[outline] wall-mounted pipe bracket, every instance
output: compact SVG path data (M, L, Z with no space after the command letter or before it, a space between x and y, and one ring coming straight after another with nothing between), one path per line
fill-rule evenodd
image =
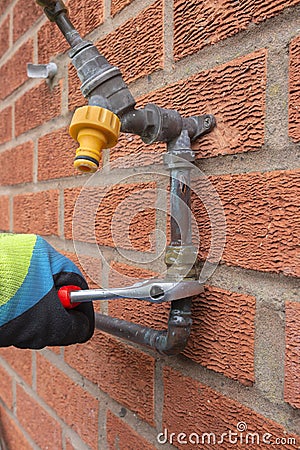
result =
M47 64L39 64L27 63L27 76L30 78L34 78L47 79L51 80L57 73L57 65L53 62L51 62Z

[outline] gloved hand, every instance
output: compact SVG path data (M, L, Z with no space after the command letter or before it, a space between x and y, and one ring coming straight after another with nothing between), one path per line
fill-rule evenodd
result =
M86 342L93 335L94 329L94 313L92 303L84 303L71 310L66 310L61 304L57 294L60 287L67 285L76 285L83 289L88 287L79 270L69 259L59 253L42 238L35 235L7 234L0 234L0 347L13 346L20 348L40 349L46 346L67 345Z

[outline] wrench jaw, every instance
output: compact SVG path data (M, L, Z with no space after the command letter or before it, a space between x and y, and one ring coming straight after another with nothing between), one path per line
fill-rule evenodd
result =
M121 298L134 299L146 301L153 303L171 302L175 300L181 299L198 295L203 291L203 284L197 281L190 281L170 282L158 279L151 279L122 288L85 290L71 292L70 297L71 303L75 303L94 301L119 299Z

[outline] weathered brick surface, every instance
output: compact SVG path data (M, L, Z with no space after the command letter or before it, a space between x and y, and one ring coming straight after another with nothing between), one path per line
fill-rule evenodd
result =
M11 0L2 0L0 6L0 15L2 15L8 8L11 2Z
M98 401L88 393L78 384L74 382L65 374L54 366L42 356L38 354L37 361L37 392L56 413L65 419L63 420L77 432L86 443L93 449L97 449L97 441L95 440L98 430Z
M98 385L101 389L118 402L128 407L140 417L153 425L154 405L154 358L134 348L130 347L114 338L104 333L96 332L93 338L88 343L83 346L73 346L65 349L65 361L87 378Z
M290 54L289 77L289 135L294 141L298 142L300 139L300 78L300 36L292 40L290 47Z
M162 0L157 0L135 18L131 19L104 38L97 45L101 53L108 59L110 63L118 66L121 71L126 82L130 82L162 68L163 62L163 31L162 8Z
M47 64L51 59L59 54L66 52L69 48L67 43L65 39L63 39L62 35L57 26L52 23L47 21L40 29L38 32L38 62L42 64Z
M0 144L4 143L8 141L12 138L12 108L9 106L1 111L0 114Z
M153 243L152 234L155 228L155 218L156 214L154 209L156 194L156 188L155 183L138 183L140 184L117 185L107 188L85 188L83 192L80 188L65 190L65 237L72 240L72 224L77 240L94 243L95 238L99 245L144 251L151 251ZM77 204L74 215L74 206L77 201ZM80 193L80 201L77 200Z
M9 231L9 197L5 196L0 196L0 230L3 231Z
M83 37L84 36L92 31L96 28L103 23L104 13L104 0L85 0L83 3L82 0L73 0L70 6L70 18L75 27Z
M295 437L296 441L300 437L287 434L282 426L250 409L191 378L185 376L167 367L164 371L164 386L165 390L163 416L163 429L167 430L168 439L170 443L170 434L174 432L173 443L176 448L191 450L195 448L196 440L196 435L200 436L200 443L209 444L208 438L211 445L227 450L234 448L240 449L245 448L246 442L250 449L267 448L270 444L263 443L263 436L271 443L275 443L277 438ZM286 444L281 448L296 449L297 445ZM247 433L258 433L254 437L253 446L251 435L248 435L248 442L246 441ZM179 435L179 443L177 439L178 435L183 432L187 435L184 437ZM188 441L190 435L193 443ZM229 430L232 434L230 442ZM184 445L181 440L187 441ZM242 429L244 423L246 430ZM165 438L161 436L161 442Z
M299 372L300 350L300 304L295 302L286 302L286 329L285 333L286 339L285 372L285 400L295 408L300 408L300 394L299 389L300 381Z
M187 347L184 352L185 356L202 365L217 372L220 372L231 378L239 380L243 384L250 385L254 380L254 333L255 329L254 325L255 315L255 298L250 296L227 291L213 287L207 286L204 293L198 299L193 299L192 308L192 316L193 322L191 334Z
M33 41L30 39L21 46L16 52L0 69L0 79L6 82L0 84L0 99L3 99L9 95L20 86L28 79L26 69L26 64L33 60Z
M163 107L176 109L184 116L198 115L212 112L216 117L217 127L210 133L194 143L193 148L199 158L216 156L223 154L232 154L260 149L264 142L265 93L266 83L266 50L262 50L231 61L208 71L202 72L153 92L139 100L138 105L144 105L149 102ZM139 138L133 138L129 137L112 150L113 159L124 156L124 146L127 153L134 153L135 159L143 158L143 153L152 152L157 152L157 148L143 144ZM161 144L160 149L166 149Z
M21 36L36 22L43 11L41 7L40 8L34 0L19 0L14 7L13 12L13 40L15 41ZM27 62L32 62L31 60Z
M5 443L9 444L9 449L33 450L33 448L26 439L23 434L18 425L5 410L0 404L0 414L1 432Z
M45 235L58 235L58 191L52 191L44 191L37 193L30 193L20 194L14 197L13 205L14 225L14 232L29 233L33 233Z
M226 244L222 259L228 264L255 270L283 273L287 275L299 276L300 272L299 255L299 247L300 223L298 214L300 197L299 184L300 170L282 171L218 176L210 179L219 194L226 218ZM200 198L194 198L193 205L193 210L196 216L200 231L200 256L206 255L210 244L210 221ZM205 206L210 206L210 201L207 195L206 181L200 181L195 184L197 192L208 202Z
M0 58L9 48L9 38L8 40L9 32L9 28L10 18L8 15L7 17L3 22L1 25L0 30Z
M0 185L12 185L16 184L29 182L33 180L33 141L28 142L11 149L4 152L0 153L0 165L1 169L0 176Z
M156 143L149 145L145 144L139 136L128 134L130 133L121 133L117 145L110 149L110 161L113 169L118 167L122 168L126 167L143 166L151 165L153 164L162 162L162 153L166 151L166 144L162 143ZM124 151L126 148L126 154ZM148 103L144 101L143 103Z
M287 7L299 4L299 0L288 0L284 1L280 0L272 1L274 0L248 0L241 2L233 2L229 0L210 1L206 2L202 0L194 0L187 2L183 0L175 0L174 7L174 56L176 61L188 55L198 51L207 45L212 44L236 34L239 32L248 28L251 23L259 23L277 14Z
M111 0L111 12L112 16L116 15L119 12L131 3L132 3L133 0Z
M129 445L130 449L149 450L153 450L156 448L148 443L144 438L140 436L130 427L123 421L117 417L108 410L106 425L107 433L107 440L110 450L129 450Z
M13 403L13 391L12 378L10 374L1 366L0 367L0 376L1 384L0 399L6 404L7 408L12 409Z
M35 401L32 398L23 388L21 385L17 385L17 391L16 395L17 401L17 417L21 425L28 433L34 441L41 449L46 450L50 448L54 450L59 450L62 448L61 429L58 423ZM41 434L41 428L43 431Z
M45 180L64 177L74 176L76 172L73 167L73 161L75 156L75 152L78 145L69 135L67 128L62 128L41 137L38 142L38 180Z
M15 131L17 136L42 124L58 116L60 112L61 102L61 84L57 86L51 92L45 82L41 82L39 85L26 92L23 96L18 99L15 104Z
M28 385L32 385L32 355L30 350L17 349L13 347L9 347L5 348L0 348L0 355L9 363L12 368Z

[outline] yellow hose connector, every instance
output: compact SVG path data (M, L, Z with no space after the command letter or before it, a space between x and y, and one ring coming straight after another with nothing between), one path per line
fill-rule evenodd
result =
M78 141L79 147L76 151L76 156L74 162L74 167L83 172L94 172L97 170L101 156L101 151L105 148L110 148L117 144L121 126L121 123L118 117L109 110L96 106L84 106L77 109L74 114L69 129L69 131L72 138Z

